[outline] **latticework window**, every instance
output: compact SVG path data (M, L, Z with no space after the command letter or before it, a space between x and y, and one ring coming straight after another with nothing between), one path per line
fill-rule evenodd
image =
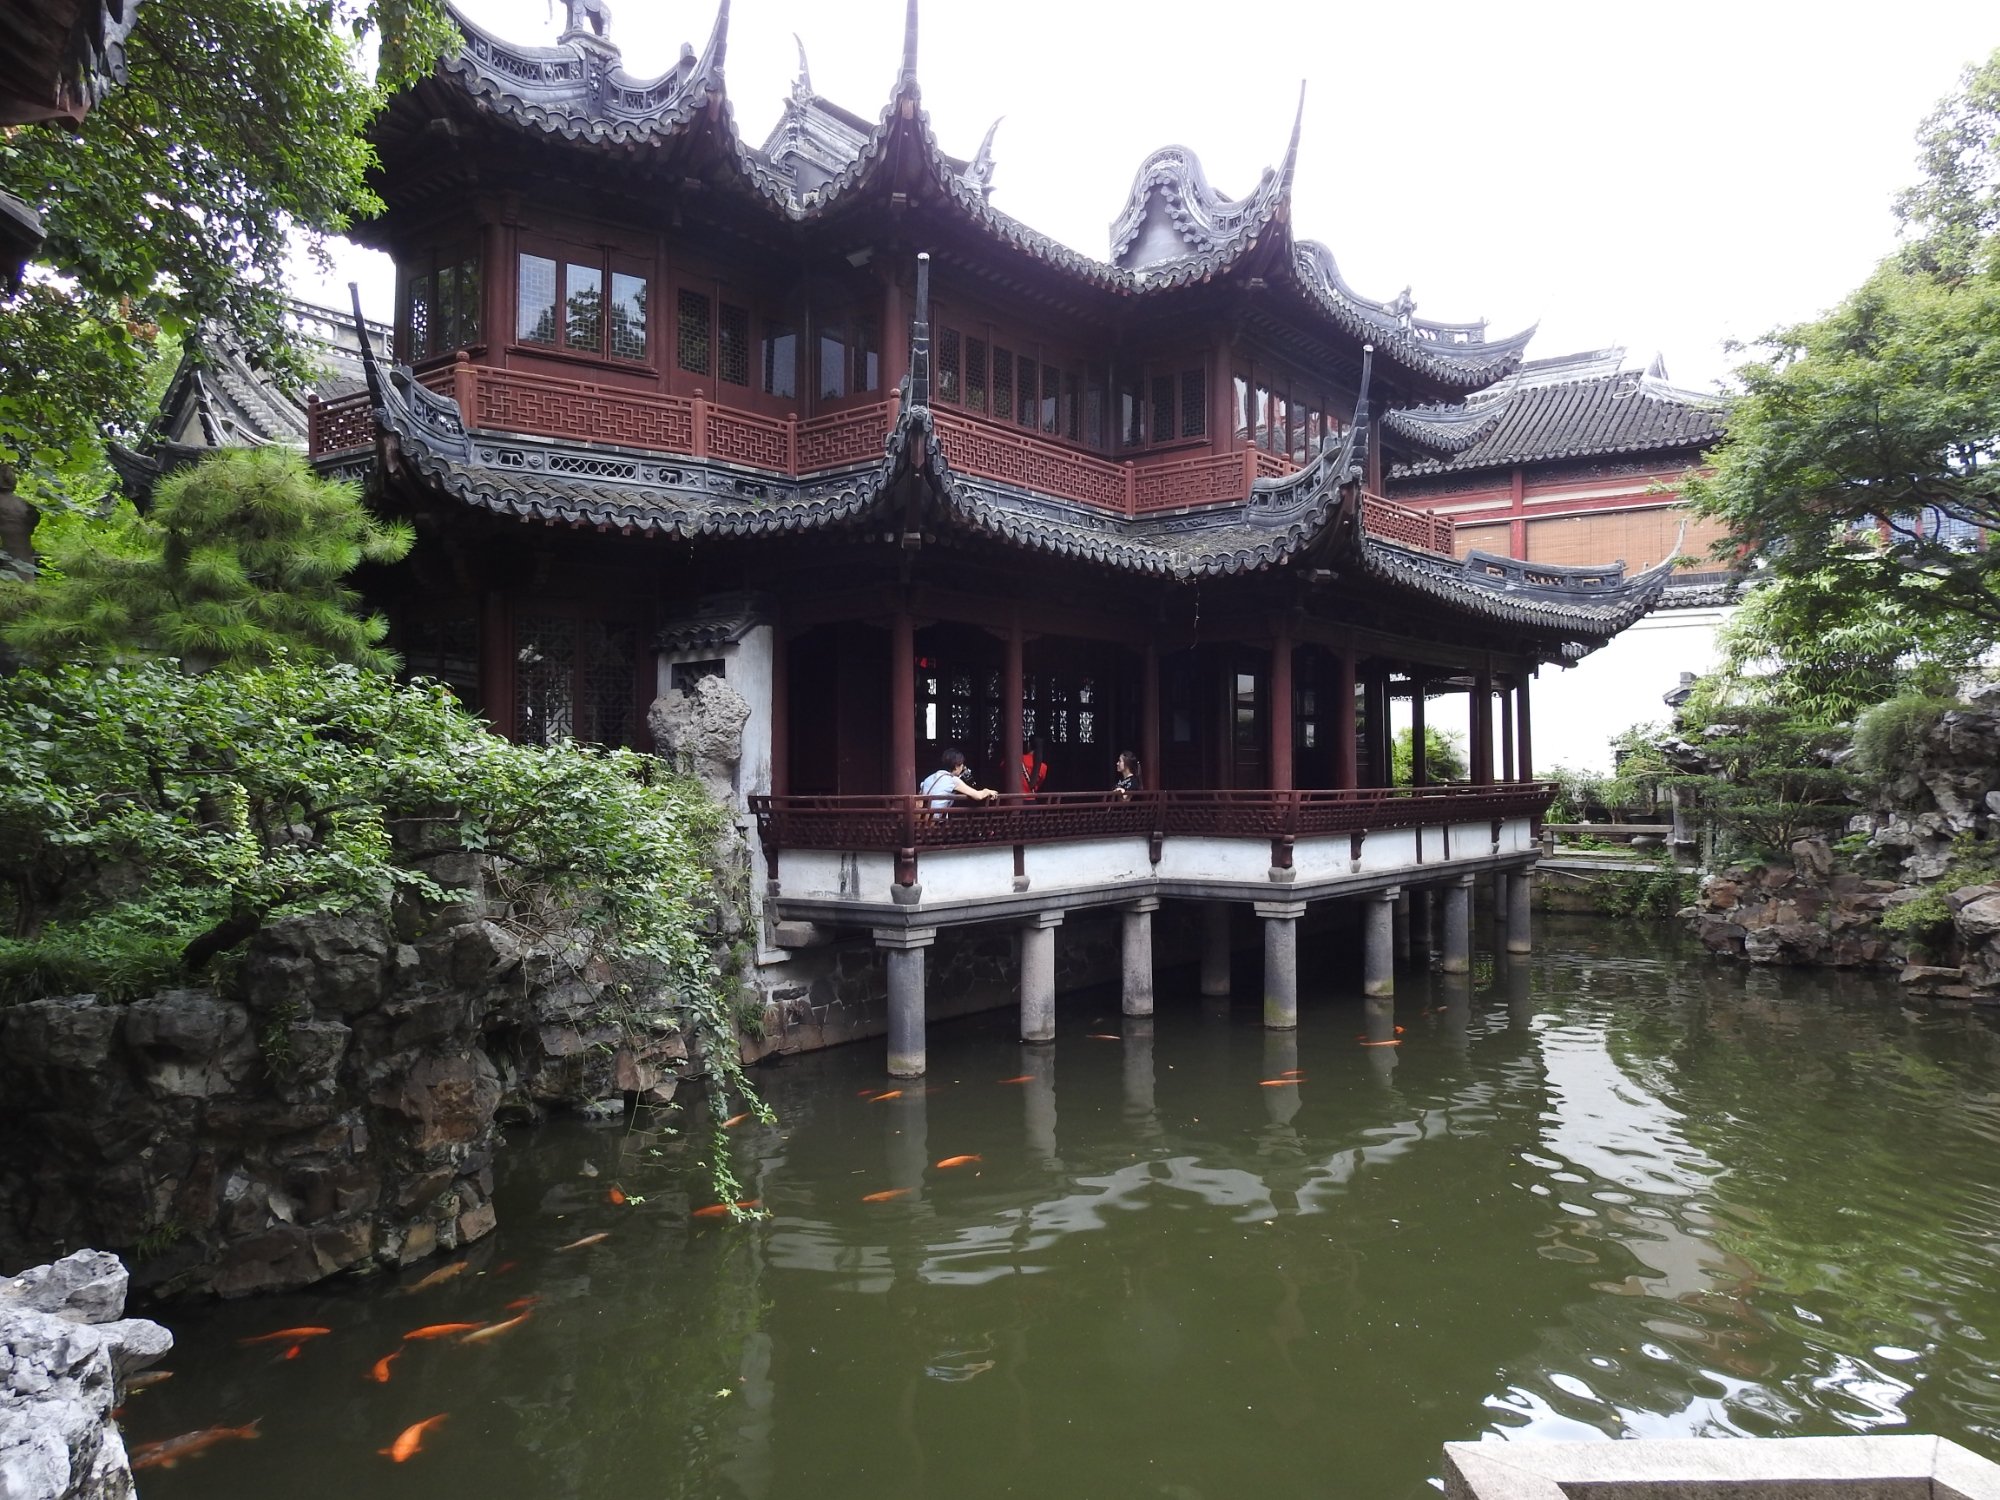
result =
M467 708L479 709L479 624L469 615L418 617L399 622L393 639L396 650L402 655L406 676L430 678L444 683Z
M1018 406L1016 418L1020 426L1033 427L1037 425L1038 366L1034 359L1025 354L1018 357Z
M987 384L988 346L985 340L969 338L966 343L965 404L969 410L984 412L987 408L988 388Z
M648 303L648 283L644 277L614 271L611 278L612 296L609 313L609 353L617 358L643 362L646 356Z
M1059 433L1059 413L1061 378L1059 370L1055 366L1045 363L1042 372L1042 391L1040 425L1045 433L1052 435Z
M556 320L557 264L553 258L524 254L519 257L516 340L521 343L553 346L557 341Z
M1175 435L1177 424L1174 379L1169 376L1154 376L1151 381L1151 421L1150 434L1153 442L1170 441Z
M1013 356L1011 351L996 346L993 351L992 396L992 410L995 417L1002 420L1011 418L1013 411Z
M700 375L708 375L711 368L711 299L706 294L681 287L677 296L676 341L676 362L679 370Z
M602 272L598 267L569 263L565 269L565 342L573 349L595 352L602 350L604 317Z
M1077 374L1074 370L1065 372L1062 377L1062 415L1061 424L1064 435L1072 442L1079 441L1081 432L1080 417L1081 399Z
M521 616L515 621L515 729L518 740L530 744L547 745L574 737L574 672L577 641L575 620L557 616Z
M582 649L578 663L578 709L574 736L581 741L606 746L626 746L631 740L634 714L636 629L630 625L587 621L579 632Z
M962 399L961 369L962 349L960 332L954 329L940 328L937 346L936 379L936 399L957 405Z
M719 304L717 332L718 336L718 377L721 383L747 387L750 381L750 316L747 309L724 302Z
M1205 369L1193 369L1182 372L1180 378L1180 436L1186 438L1206 436L1206 392Z
M407 357L413 360L424 359L431 351L430 342L433 314L431 279L427 274L413 278L410 285L410 299L409 322L411 346Z

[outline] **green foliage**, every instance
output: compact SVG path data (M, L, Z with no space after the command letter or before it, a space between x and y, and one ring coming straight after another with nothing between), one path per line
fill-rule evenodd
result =
M1866 710L1853 726L1854 769L1865 775L1887 780L1907 768L1921 753L1926 738L1945 713L1962 706L1956 698L1936 696L1921 692L1908 692L1886 700Z
M123 661L136 656L173 656L198 669L264 663L286 654L308 662L347 661L379 670L393 668L394 658L380 647L387 622L359 611L360 599L342 580L363 562L391 562L406 554L413 538L407 527L376 522L350 485L321 480L290 450L267 448L226 450L161 482L150 514L142 517L124 506L102 523L73 517L42 529L43 573L35 582L0 585L0 637L29 660Z
M1900 211L1920 236L1905 255L1888 261L1826 317L1767 335L1763 356L1737 371L1743 386L1710 474L1692 477L1685 490L1696 512L1724 522L1718 558L1752 557L1757 570L1787 586L1763 607L1762 627L1784 661L1843 683L1850 710L1882 696L1864 681L1909 654L1969 661L2000 632L2000 550L1970 542L2000 524L2000 260L1995 254L2000 173L2000 53L1996 53L1924 127L1926 180L1903 197ZM1861 645L1861 691L1842 658Z
M1427 724L1425 731L1426 771L1430 783L1462 781L1467 777L1467 763L1459 736L1446 734ZM1411 785L1413 773L1413 727L1406 727L1395 734L1391 749L1392 785Z
M1881 916L1880 925L1884 930L1915 948L1930 952L1938 951L1948 942L1952 932L1952 913L1944 897L1942 886L1932 886L1911 900L1889 907Z
M1696 872L1679 868L1670 850L1663 849L1656 851L1643 873L1605 877L1601 906L1607 914L1622 917L1669 918L1698 899L1700 880Z
M1694 699L1684 707L1680 733L1697 746L1702 768L1690 769L1660 749L1661 771L1651 774L1658 785L1679 790L1716 827L1724 857L1788 859L1791 842L1830 831L1846 817L1855 783L1854 774L1833 762L1846 743L1845 731L1802 718L1781 703L1752 695L1728 703Z
M148 352L159 331L181 335L207 319L227 326L281 371L302 378L306 367L281 318L289 235L324 259L323 238L380 207L364 178L374 156L363 135L382 98L356 65L355 43L369 31L379 35L384 82L405 81L426 72L454 34L435 0L317 0L148 0L128 37L129 83L111 92L74 131L53 124L25 126L0 137L0 187L41 209L48 233L25 291L0 303L0 467L13 467L21 492L37 504L57 504L101 477L100 426L128 431L140 421Z

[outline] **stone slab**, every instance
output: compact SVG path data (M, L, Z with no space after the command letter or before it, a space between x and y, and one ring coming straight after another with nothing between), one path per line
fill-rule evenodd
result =
M1912 1435L1789 1439L1646 1439L1584 1443L1518 1441L1445 1444L1444 1491L1451 1500L1723 1500L2000 1500L2000 1467L1941 1437Z

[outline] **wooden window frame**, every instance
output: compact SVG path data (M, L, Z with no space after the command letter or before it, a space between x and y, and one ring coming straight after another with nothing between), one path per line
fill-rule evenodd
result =
M486 259L483 246L475 242L465 249L462 241L455 255L442 245L434 245L421 254L397 261L399 285L396 357L413 366L451 360L460 349L482 353L486 346ZM474 304L472 338L454 338L437 345L427 336L422 349L417 348L415 309L419 282L428 290L430 316L426 320L427 335L436 312L441 273L448 269L456 275L470 266L476 269L481 283ZM463 333L463 312L456 319Z
M580 362L604 369L659 377L661 290L675 288L679 282L662 276L652 256L613 246L591 245L550 236L521 234L513 247L509 296L510 318L508 352ZM646 284L645 350L638 360L611 352L610 294L616 276L638 277ZM521 273L523 261L530 256L553 261L556 267L553 320L554 341L544 343L522 337ZM595 349L570 344L568 336L567 289L570 265L594 268L600 277L601 297L598 340ZM711 313L711 349L713 353L713 317Z

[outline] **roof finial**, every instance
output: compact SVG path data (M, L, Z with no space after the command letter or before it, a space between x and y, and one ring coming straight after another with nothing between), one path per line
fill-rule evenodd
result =
M995 166L992 147L999 126L1004 119L1004 115L996 118L985 134L975 156L963 175L965 180L985 197L990 197Z
M792 94L794 98L802 102L812 96L813 91L806 51L802 39L798 34L793 33L798 53L798 74L793 86Z
M725 63L730 15L730 0L720 0L718 10L705 57L709 67L718 71Z
M1280 173L1281 188L1288 191L1295 173L1301 136L1306 87L1306 80L1302 79L1299 92L1299 98L1294 123Z
M917 64L918 26L918 0L907 0L904 44L903 48L902 77L904 81L914 82Z

